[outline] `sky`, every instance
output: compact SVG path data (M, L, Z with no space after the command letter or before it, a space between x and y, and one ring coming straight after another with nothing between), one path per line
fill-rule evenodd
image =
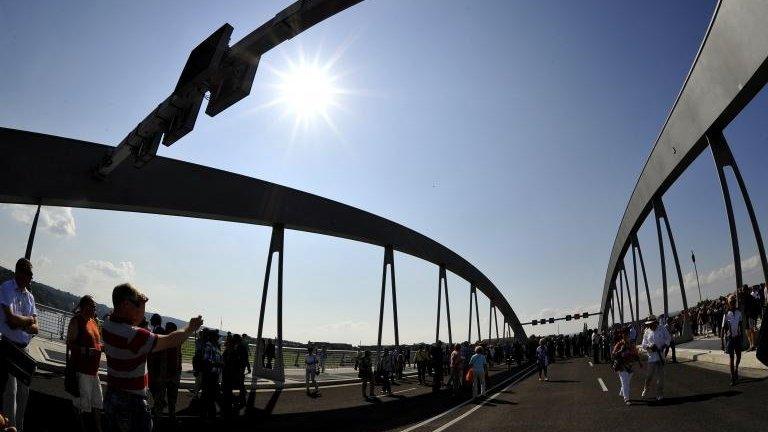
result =
M564 1L372 1L356 5L273 49L262 58L251 95L213 119L201 112L194 131L158 154L243 174L327 197L396 221L439 241L470 261L496 284L523 321L598 309L606 268L616 231L634 184L691 65L714 11L715 1L578 2ZM225 22L234 25L232 44L291 3L271 1L180 2L20 2L0 1L0 98L0 126L21 129L115 145L173 89L190 50ZM131 280L150 297L149 309L182 319L201 313L208 324L255 335L270 231L262 226L122 212L44 207L33 254L37 280L108 304L112 286ZM373 344L376 338L383 249L366 244L288 230L285 245L284 338ZM695 250L703 297L715 296L734 288L732 257L723 202L710 153L704 152L664 197L681 257L688 299L699 299L689 251ZM438 267L397 251L395 257L401 342L433 341ZM768 209L764 113L768 99L763 91L725 131L762 222ZM319 115L285 102L296 95L292 72L307 64L324 65L334 102ZM0 264L8 268L23 254L34 208L30 206L0 205ZM759 283L759 262L741 197L734 193L746 282ZM466 338L469 283L449 273L453 337ZM660 304L660 274L653 219L639 231L655 306ZM526 328L539 334L580 330L581 322ZM274 288L265 318L265 336L275 334ZM385 312L384 343L394 341L389 292ZM481 328L488 330L488 300L480 296ZM671 273L671 308L680 306L679 287Z

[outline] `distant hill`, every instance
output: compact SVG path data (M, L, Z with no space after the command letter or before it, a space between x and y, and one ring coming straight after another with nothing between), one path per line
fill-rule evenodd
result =
M45 284L33 281L31 285L30 290L34 296L36 304L43 305L69 312L72 312L80 300L80 296L75 295L71 293L57 289ZM13 277L13 271L0 266L0 284ZM112 308L106 305L97 303L96 308L96 313L98 317L104 317ZM171 317L167 317L163 315L163 322L170 321L174 322L180 328L186 325L187 322ZM147 312L146 316L148 320L154 312Z
M36 304L43 305L69 312L72 312L79 301L81 297L68 292L63 291L45 284L33 281L30 290L34 296ZM340 343L322 342L313 342L319 344L326 344L329 349L353 349L352 345ZM13 277L13 271L0 266L0 284ZM112 308L106 305L97 303L96 312L98 317L104 317ZM187 322L173 317L169 317L159 313L163 318L164 323L168 321L174 322L180 328L186 326ZM296 347L300 348L307 347L305 343L283 340L284 347ZM154 312L146 312L147 321ZM226 334L225 330L219 330L222 335Z

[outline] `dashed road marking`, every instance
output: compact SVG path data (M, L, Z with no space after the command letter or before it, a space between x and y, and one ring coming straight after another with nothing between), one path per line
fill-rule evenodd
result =
M607 392L608 390L602 378L599 378L597 379L602 389L602 391Z

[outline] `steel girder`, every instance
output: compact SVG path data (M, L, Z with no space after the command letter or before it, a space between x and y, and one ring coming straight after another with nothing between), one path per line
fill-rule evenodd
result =
M149 213L210 219L268 226L282 225L286 228L343 238L391 248L444 267L473 284L497 306L520 338L525 337L525 333L515 313L504 296L486 276L466 260L443 245L409 228L362 210L315 195L253 178L208 167L162 157L138 170L127 164L119 166L104 180L95 179L93 169L114 147L71 139L4 128L0 129L0 202L49 205Z
M768 80L768 2L761 0L720 0L706 34L688 75L639 177L624 213L613 245L603 287L601 327L606 327L610 303L610 289L633 237L653 208L653 201L667 190L707 146L706 134L713 131L721 132L757 94Z

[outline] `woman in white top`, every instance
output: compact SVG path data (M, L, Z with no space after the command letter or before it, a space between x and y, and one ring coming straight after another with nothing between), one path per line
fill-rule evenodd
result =
M316 395L319 391L318 384L316 378L318 367L319 359L315 352L313 346L308 346L308 352L305 357L305 363L306 371L305 375L306 391L309 396L310 392L310 380L314 384L315 390Z
M741 359L742 343L742 316L741 311L736 308L736 296L730 295L727 300L728 311L724 315L722 324L721 339L721 348L729 354L730 363L731 383L732 386L738 382L738 367ZM722 341L725 337L726 342Z
M473 370L473 381L472 385L473 397L477 397L486 393L486 381L485 379L487 371L487 362L486 357L483 353L484 351L482 346L477 346L475 349L475 354L470 358L469 365Z

